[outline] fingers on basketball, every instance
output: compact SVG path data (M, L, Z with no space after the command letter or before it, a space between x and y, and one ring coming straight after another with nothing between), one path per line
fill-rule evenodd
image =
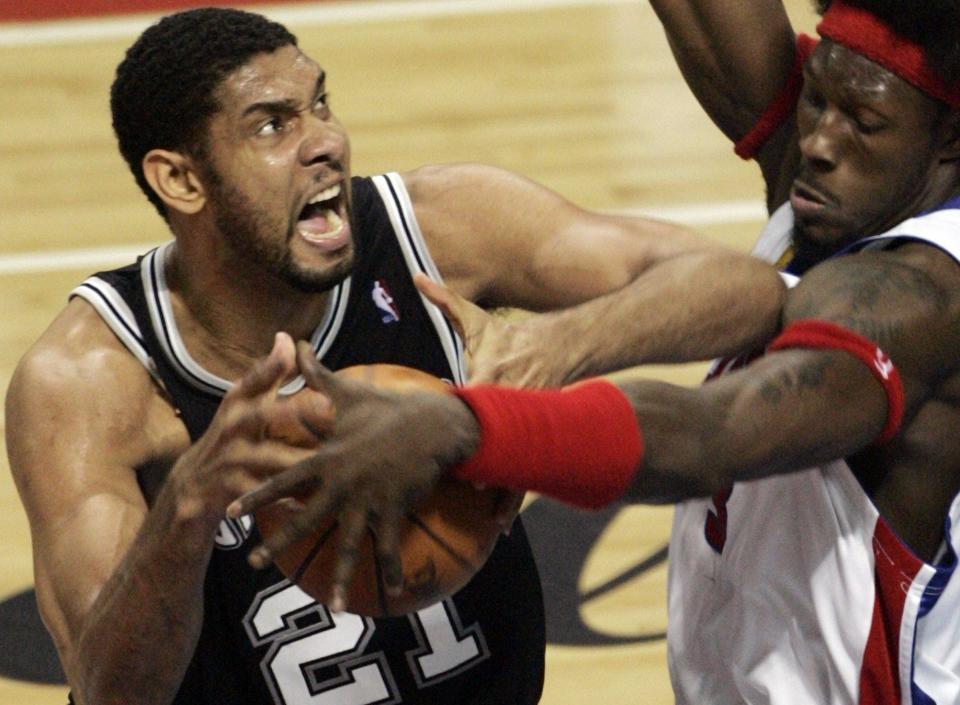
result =
M485 563L502 531L503 495L498 489L480 489L451 478L443 478L433 493L397 521L385 516L371 522L370 517L343 519L332 512L313 524L309 534L272 556L278 568L308 594L324 603L344 607L351 612L372 617L395 616L417 611L461 590ZM395 391L433 391L446 394L449 386L437 378L417 370L389 365L368 365L337 372ZM267 540L292 518L289 509L278 503L258 509L255 518L261 533ZM340 548L346 538L346 553Z

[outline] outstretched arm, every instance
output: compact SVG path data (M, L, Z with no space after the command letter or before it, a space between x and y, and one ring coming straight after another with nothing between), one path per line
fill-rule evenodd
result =
M636 501L662 502L709 495L731 482L793 471L856 454L879 439L897 405L895 386L881 377L889 371L877 348L892 360L902 384L903 425L908 429L917 412L960 367L955 351L960 340L960 269L952 259L928 245L909 245L892 252L864 253L830 260L811 270L790 294L784 312L784 335L772 344L774 350L747 367L692 389L647 380L620 384L643 442L642 460L637 457L637 471L618 488ZM851 353L849 340L833 341L826 348L814 347L810 333L787 339L793 325L814 320L831 323L869 341L866 358ZM566 430L572 445L590 443L590 436L612 424L620 424L623 439L630 439L629 425L610 403L611 416L594 408ZM478 471L468 466L470 480L557 493L550 484L531 487L512 477L513 482L500 482L496 469ZM582 476L587 485L609 481L599 468L594 476ZM557 478L568 484L575 468L559 468ZM560 498L575 504L581 490L574 487ZM486 432L483 409L479 409L481 453ZM495 408L491 427L497 430L501 406ZM533 425L549 429L549 413ZM578 426L587 429L574 438Z
M697 252L654 264L621 289L570 308L523 317L495 316L421 274L414 280L421 292L440 308L457 329L467 350L470 383L493 383L529 387L561 386L582 379L645 364L682 363L732 355L761 345L776 332L786 289L775 269L756 260L725 252Z
M456 471L462 479L548 494L578 506L598 506L622 496L644 502L664 502L709 495L730 482L794 471L856 453L877 440L895 413L897 386L879 380L890 371L874 359L877 346L895 362L902 382L903 421L908 428L918 410L946 379L960 374L955 352L960 342L960 271L953 260L933 248L913 244L889 253L864 253L829 261L812 270L791 294L784 315L786 325L819 319L867 339L868 356L854 355L843 344L822 349L791 345L765 356L748 367L691 390L657 382L627 382L618 389L601 380L573 386L569 391L467 388L460 394L469 407L453 396L421 394L402 397L332 377L305 352L299 358L308 380L333 399L338 415L329 440L311 460L276 478L230 507L235 516L286 495L294 488L315 487L322 474L323 485L295 522L256 554L261 562L309 528L327 511L380 515L379 502L393 503L423 492L447 467L461 463ZM378 436L394 439L387 459L374 441ZM349 579L350 569L338 573L342 585ZM357 422L376 417L376 425Z
M481 369L499 368L495 381L558 385L579 378L643 363L703 360L737 351L765 341L776 329L785 291L775 269L753 258L724 248L681 226L647 218L618 216L584 210L544 187L512 173L478 164L424 168L405 176L420 226L442 276L452 293L486 307L507 306L548 313L509 326L495 345L482 349L500 359L481 361ZM537 358L535 373L523 367Z
M650 0L662 23L672 50L686 82L711 119L732 142L740 141L756 124L759 118L783 89L793 68L796 54L795 35L781 0ZM768 207L772 210L782 202L797 158L795 121L791 116L756 155L767 185Z

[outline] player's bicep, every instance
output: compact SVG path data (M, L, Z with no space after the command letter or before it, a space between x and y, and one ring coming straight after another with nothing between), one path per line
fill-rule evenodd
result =
M746 2L739 0L652 0L652 4L665 29L674 55L688 85L715 124L733 141L740 139L749 130L780 91L790 72L794 59L794 34L781 0L765 0Z
M629 381L622 386L633 406L644 437L644 458L629 496L638 501L675 502L694 497L707 497L735 482L795 471L843 457L870 443L879 432L886 409L882 388L871 383L871 373L863 364L838 351L796 349L779 351L756 360L747 367L718 377L695 389L646 380Z
M145 516L145 508L132 498L106 491L84 497L67 513L48 512L55 521L48 527L33 528L34 570L38 605L45 624L53 637L63 658L67 661L80 636L87 616L96 599L131 544Z
M769 353L738 375L739 379L718 380L718 387L728 380L734 386L726 416L727 433L734 439L735 455L741 458L737 474L728 480L741 480L777 472L801 469L847 456L878 440L888 419L888 395L882 384L878 382L869 364L843 350L798 347L782 349ZM729 458L736 466L736 457ZM705 386L709 391L713 381Z
M540 311L572 306L620 290L656 265L680 256L716 251L717 246L705 239L699 239L682 227L652 219L626 217L587 212L565 203L555 211L554 217L547 225L533 221L518 224L522 229L502 252L510 252L509 260L503 260L497 270L490 273L490 297L499 305L517 306L531 310Z
M794 322L813 319L829 321L852 331L872 342L892 361L902 381L907 419L945 375L958 366L956 352L960 343L960 268L954 260L934 247L918 244L904 246L892 251L862 253L831 259L811 269L789 293L784 309L784 327Z
M573 305L621 288L654 263L680 253L713 249L717 246L679 226L649 219L601 214L583 210L551 190L511 172L480 165L457 165L426 168L404 176L415 203L417 218L438 268L449 286L467 298L492 306L514 306L538 311Z
M108 411L104 395L89 387L75 368L57 371L40 356L24 360L12 379L7 398L7 443L12 473L29 519L33 545L38 601L41 612L59 648L69 647L77 636L85 614L131 542L147 511L132 468L126 461L122 430L101 416Z

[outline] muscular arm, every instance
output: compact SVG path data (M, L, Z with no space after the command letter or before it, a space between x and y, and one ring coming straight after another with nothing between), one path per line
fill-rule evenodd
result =
M781 90L793 65L795 50L795 37L781 0L650 0L662 23L672 50L686 82L711 119L732 142L738 141L753 127L765 109ZM782 202L797 159L795 123L791 118L768 142L756 157L767 184L768 206L772 210Z
M150 514L136 482L134 467L151 452L139 429L156 429L163 408L144 369L101 330L83 332L60 321L53 328L72 343L89 351L73 357L61 346L42 343L21 362L7 396L7 438L12 470L31 523L39 607L59 651L68 680L79 703L170 702L184 671L200 629L203 575L209 553L209 527L191 527L175 521L175 508L164 496ZM175 438L163 438L160 444L175 444Z
M547 189L512 173L475 164L428 168L406 176L420 224L447 284L465 297L489 306L512 306L537 311L567 308L535 317L512 329L509 347L530 346L517 365L549 356L558 369L541 382L555 384L642 363L697 360L737 351L767 338L776 329L784 286L772 268L742 254L725 250L680 226L649 219L614 216L585 211ZM498 358L506 359L512 352L497 349Z
M229 454L243 451L239 443L227 444L231 432L206 436L176 462L153 505L149 509L137 484L135 469L147 462L170 462L190 444L185 431L142 367L77 300L18 366L7 395L7 441L11 467L31 524L38 600L41 613L56 645L75 698L82 705L171 703L191 658L201 627L203 582L217 524L229 499L255 484L230 471ZM229 425L235 438L240 434L240 419ZM266 468L265 462L250 454L245 458ZM222 474L220 482L200 470Z
M846 352L805 349L791 349L771 353L741 371L721 377L693 390L646 383L628 384L622 388L631 399L647 443L647 452L630 494L639 500L673 500L711 493L728 482L796 470L857 453L873 443L887 419L887 400L880 384L864 364ZM836 322L876 342L896 364L903 381L906 402L905 429L916 413L959 368L955 350L960 342L960 271L953 260L931 247L911 244L893 252L865 253L831 260L811 270L789 295L783 322L814 318Z
M338 417L322 449L306 464L265 484L231 508L239 514L278 498L310 477L323 476L322 486L303 512L259 553L266 558L309 529L330 506L364 515L379 514L429 485L447 468L477 453L493 461L470 459L468 477L475 482L543 492L576 504L585 496L615 497L626 486L626 497L643 502L667 502L712 494L730 482L795 471L857 453L876 440L887 419L888 405L884 389L861 359L841 350L789 349L770 353L746 368L692 389L657 382L627 382L620 385L630 405L625 409L611 398L605 404L558 402L555 390L544 394L501 389L478 390L485 400L480 413L472 400L470 408L448 395L417 394L402 397L334 376L320 368L305 345L300 362L309 385L332 396ZM843 324L878 344L895 362L904 383L906 432L939 387L960 374L960 269L952 259L930 246L909 244L893 252L865 253L830 260L811 270L789 295L783 323L815 318ZM637 446L633 422L642 430L644 452L635 471L615 448ZM551 440L543 455L557 461L548 463L528 450L541 428ZM386 473L378 436L404 440L390 447L390 466L397 471ZM589 453L599 431L619 440ZM614 473L608 460L627 470ZM585 465L571 466L570 457Z

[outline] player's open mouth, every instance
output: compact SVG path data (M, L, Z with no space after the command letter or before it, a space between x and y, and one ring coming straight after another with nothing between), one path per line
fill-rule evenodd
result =
M297 232L302 238L311 243L323 247L339 247L345 243L339 242L345 234L344 222L340 213L340 202L341 184L336 184L313 196L302 210L297 222Z

